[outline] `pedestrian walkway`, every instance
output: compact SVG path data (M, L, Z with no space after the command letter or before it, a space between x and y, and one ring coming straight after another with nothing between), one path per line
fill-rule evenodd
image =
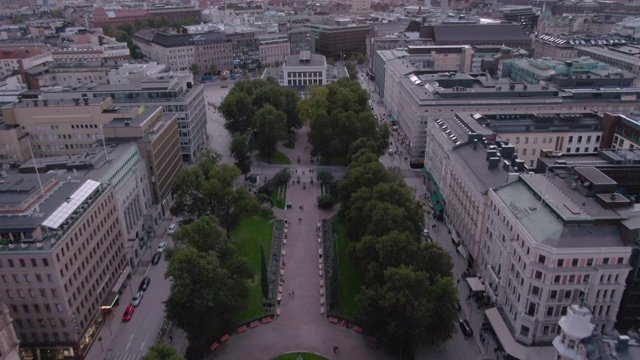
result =
M389 359L388 355L372 346L363 335L357 333L352 329L329 323L320 311L321 305L319 266L319 249L322 245L317 242L317 224L323 219L329 218L337 213L337 209L327 211L317 208L316 199L320 192L319 182L310 185L307 164L302 161L311 159L304 149L307 145L306 133L299 134L296 149L279 149L294 159L301 156L301 166L291 168L297 168L301 177L301 183L289 186L287 192L287 202L292 204L292 209L287 210L275 209L273 213L280 218L286 218L289 222L287 243L284 247L286 254L283 258L285 263L283 296L280 307L280 315L272 323L248 330L241 334L232 335L230 339L219 347L208 359L269 359L285 353L299 351L316 353L330 359ZM339 347L340 351L334 354L334 346ZM294 170L293 179L297 179Z

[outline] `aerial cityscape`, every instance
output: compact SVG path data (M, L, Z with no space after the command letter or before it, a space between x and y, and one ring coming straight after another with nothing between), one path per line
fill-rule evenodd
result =
M126 360L235 359L614 360L640 359L640 0L321 0L317 1L145 0L0 0L0 360Z

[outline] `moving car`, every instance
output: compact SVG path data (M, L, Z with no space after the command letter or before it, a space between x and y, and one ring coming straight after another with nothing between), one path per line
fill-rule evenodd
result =
M422 234L423 237L427 238L429 237L429 233L428 229L424 228L426 229L423 229Z
M162 253L161 252L157 252L153 257L152 260L152 264L155 265L159 263L161 259L162 255Z
M177 231L178 229L178 225L176 224L171 224L168 229L168 234L171 235Z
M164 252L165 247L166 249L167 243L165 242L163 242L158 245L157 252L160 253Z
M459 323L461 330L465 337L469 337L473 336L473 332L470 323L465 319L459 319Z
M150 283L150 277L144 277L141 282L138 289L140 291L146 291Z
M144 293L145 292L141 291L137 293L136 293L132 299L131 303L130 304L135 307L139 306L140 303L144 295Z
M125 322L129 321L132 317L134 313L135 309L132 305L129 305L125 310L125 311L122 318L123 322Z

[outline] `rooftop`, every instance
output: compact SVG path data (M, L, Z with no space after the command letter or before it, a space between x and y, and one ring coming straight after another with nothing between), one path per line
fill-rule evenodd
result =
M434 29L434 40L437 42L460 41L466 41L466 43L470 43L486 41L529 41L530 39L519 24L466 24L445 24L433 25Z
M512 213L536 242L556 248L601 247L620 247L625 246L616 225L601 225L588 222L580 226L565 226L557 216L566 216L573 219L594 220L586 212L598 213L602 210L594 209L599 206L594 200L585 198L583 203L580 207L560 189L556 186L557 182L543 175L531 174L521 175L520 180L509 184L496 190L496 194L510 209ZM622 220L613 210L611 216ZM538 199L541 194L544 201Z
M299 66L322 66L326 65L326 60L324 56L317 54L313 54L307 50L302 50L299 54L291 55L287 56L285 62L284 67Z
M471 124L475 123L498 134L503 133L532 132L571 132L598 131L602 130L602 116L591 112L579 113L533 113L529 112L519 113L507 112L485 113L464 113L460 112L455 115Z

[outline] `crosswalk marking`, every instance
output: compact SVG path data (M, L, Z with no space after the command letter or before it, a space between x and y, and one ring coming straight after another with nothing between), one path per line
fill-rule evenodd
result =
M146 356L146 352L111 352L106 356L105 360L140 360L145 354Z

